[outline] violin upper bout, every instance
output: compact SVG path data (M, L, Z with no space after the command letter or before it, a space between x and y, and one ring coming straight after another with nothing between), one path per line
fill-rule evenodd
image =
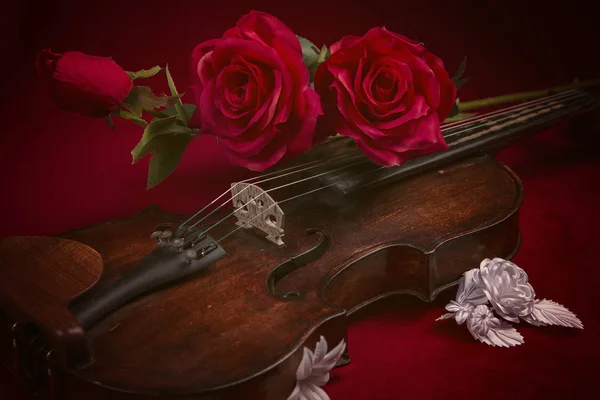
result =
M0 301L3 307L17 322L34 324L36 328L46 333L48 342L62 348L68 347L72 349L71 355L77 359L76 363L82 362L81 358L88 358L83 329L67 307L70 300L93 285L101 276L103 269L103 258L93 249L86 245L72 240L54 237L18 236L7 238L0 243Z

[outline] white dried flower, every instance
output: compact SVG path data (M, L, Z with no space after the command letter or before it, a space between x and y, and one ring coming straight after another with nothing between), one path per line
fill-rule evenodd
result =
M297 379L296 385L292 393L287 400L329 400L330 398L321 387L325 385L329 380L330 375L329 373L335 366L343 354L346 345L344 339L333 349L327 353L328 346L325 338L321 336L319 342L317 342L314 353L305 346L303 357L298 367L296 375Z
M473 277L474 282L485 294L494 309L500 317L512 322L519 322L519 317L523 317L532 313L535 299L535 291L528 281L528 276L525 271L513 263L509 261L499 258L495 258L491 260L487 259L483 260L479 269L474 270Z

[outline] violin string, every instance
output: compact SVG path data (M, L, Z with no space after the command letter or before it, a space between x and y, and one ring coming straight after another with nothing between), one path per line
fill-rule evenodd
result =
M448 139L454 136L463 134L483 126L487 125L491 122L498 123L509 121L520 117L534 111L547 107L557 101L569 101L577 97L575 96L565 95L567 96L554 97L551 99L546 99L543 101L536 101L523 106L514 108L510 110L499 112L474 121L471 121L460 126L452 127L450 128L444 127L443 132L443 138Z
M485 119L492 116L528 106L532 104L546 101L567 95L568 96L575 94L579 94L580 92L576 90L570 90L566 91L560 92L540 98L527 101L508 107L507 107L483 114L469 118L444 124L444 128L448 127L451 128L474 121L481 119Z
M266 193L271 192L282 188L291 186L301 182L305 181L337 171L343 169L366 162L367 160L364 160L332 170L306 178L285 184L265 191L263 192ZM220 220L212 225L208 228L200 233L199 236L202 236L209 232L212 229L230 217L234 215L238 211L242 209L247 205L254 201L254 197L246 203L239 207L229 214L224 217ZM189 226L189 229L195 227L198 223Z
M560 99L552 99L552 101L536 103L527 107L520 108L518 113L510 112L505 112L494 115L494 117L502 117L505 113L504 118L493 121L496 123L504 122L511 119L517 118L523 115L545 108L550 105L554 102ZM444 139L454 136L463 134L478 128L483 125L483 121L479 119L478 124L470 124L469 123L470 127L460 130L456 132L443 135ZM566 100L577 97L575 96L571 97L567 95L566 99L562 98L559 100Z
M230 202L233 201L233 195L217 207L190 226L188 226L188 230L201 223ZM277 179L307 170L315 168L321 165L317 165L283 174L278 175L270 178L261 180L253 183L255 185L269 181ZM246 183L243 181L241 182L235 183L233 187L226 191L216 199L206 206L201 210L194 216L185 221L180 227L182 227L196 217L203 211L208 207L216 202L220 198L229 193L236 187L242 183ZM346 158L350 159L361 155L357 154L353 156L343 153L345 155L349 157L342 157L341 160ZM235 195L237 197L251 186L247 186ZM291 183L296 183L300 181L296 181ZM326 161L330 162L331 160Z
M335 183L332 183L297 195L296 195L281 201L276 202L246 222L250 222L254 220L267 212L271 208L275 206L307 195L327 188L335 185ZM244 226L239 226L216 241L219 243L226 238L241 229ZM360 176L380 170L387 167L383 166L379 167L359 175Z
M342 159L361 156L360 150L354 149L343 153L340 153L327 160L318 160L290 167L277 171L251 178L238 182L231 188L224 192L181 224L180 228L195 218L221 198L231 192L232 189L241 183L248 183L253 180L258 179L262 179L253 184L262 183L318 167L338 158ZM442 131L451 129L453 130L460 126L471 125L476 122L489 119L492 117L510 113L516 109L520 109L520 111L537 106L542 103L554 101L562 97L572 97L572 95L579 92L574 90L559 93L540 99L535 100L503 109L477 117L460 121L443 126ZM233 196L199 221L189 227L190 229L203 221L215 212L233 200ZM467 132L476 127L472 126L469 128L443 136L446 138ZM288 186L298 182L293 182L287 185ZM324 174L320 174L314 177L322 176ZM269 176L272 177L268 179L263 179ZM246 190L249 187L245 187L242 191ZM283 173L290 170L292 172Z
M179 228L183 227L188 223L197 217L204 211L224 196L230 193L237 186L242 183L249 183L253 180L267 177L268 176L273 176L270 178L261 180L253 183L254 185L277 179L297 173L316 168L331 162L332 160L339 161L338 159L350 158L353 152L351 150L350 152L346 152L335 155L326 160L318 160L301 164L270 173L249 178L235 183L232 187L228 189L197 212L182 223L180 224ZM234 198L229 198L209 214L201 219L204 220L229 202ZM295 170L282 174L280 173L290 170ZM355 155L360 155L360 152L357 150ZM248 188L242 189L238 195ZM307 168L306 165L312 165Z
M470 118L442 125L442 129L453 129L457 127L493 117L501 114L508 113L517 109L525 108L534 104L551 100L556 100L556 99L564 96L567 97L577 97L575 95L579 94L579 92L575 90L560 92L556 94L533 100L516 105L505 108Z

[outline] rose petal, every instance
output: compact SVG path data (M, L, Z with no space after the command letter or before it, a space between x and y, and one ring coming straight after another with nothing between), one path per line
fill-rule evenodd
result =
M354 137L357 145L371 160L379 164L387 166L401 165L407 160L416 157L439 151L445 150L447 146L442 137L436 113L430 113L429 115L412 121L406 126L400 127L407 136L402 136L403 140L393 142L391 138L384 142L384 147L380 146L381 141L377 141L364 136L354 134L352 137ZM350 135L350 130L344 130L344 134Z
M347 48L354 46L360 42L361 38L357 36L350 35L344 37L330 46L330 51L331 55L337 52L342 49Z
M200 72L201 68L200 64L204 57L205 58L207 54L211 53L218 42L218 40L208 40L197 45L193 50L190 57L190 71L192 78L192 84L197 84L200 76L204 73L211 73L211 76L215 76L212 73L212 65L208 70L206 66L210 65L210 56L205 59L202 63L207 65L201 66L203 70L202 74ZM204 83L211 78L205 77ZM207 69L205 72L204 69Z
M240 156L234 152L228 150L226 153L231 162L237 165L243 166L248 169L253 171L260 172L274 165L282 159L287 150L287 145L283 144L277 139L276 133L273 137L276 139L270 141L266 147L259 153L252 157L248 157Z
M456 88L445 69L442 61L436 56L430 53L428 53L426 60L437 77L440 85L440 101L438 110L438 114L440 121L444 121L450 113L454 105L456 98Z
M426 53L426 48L415 41L405 36L388 30L384 27L376 27L371 29L365 34L364 39L366 41L375 41L383 39L387 39L387 42L391 44L394 48L401 47L409 49L415 56L424 56Z
M241 56L249 62L253 64L260 65L265 68L281 69L282 65L280 58L274 49L260 45L260 44L252 41L233 38L219 40L212 52L212 56L213 70L220 71L226 66L230 64L232 59L236 56Z
M263 12L253 10L241 18L236 25L240 28L246 37L253 38L259 37L265 43L269 45L273 45L273 39L285 41L286 45L291 47L295 51L301 55L301 46L293 31L286 25L282 21L271 15Z
M314 134L317 123L318 116L323 115L323 111L320 103L318 94L312 88L305 88L304 93L306 110L300 115L304 116L296 124L299 126L296 128L297 132L289 145L289 150L294 154L299 154L307 150L312 146ZM288 129L288 127L282 127L282 129Z
M419 94L415 95L415 99L413 105L408 111L398 118L388 122L379 122L373 125L380 129L391 130L401 126L412 120L418 119L427 115L430 108L425 99L423 95ZM429 129L433 129L432 128L428 126ZM437 117L435 120L438 121Z

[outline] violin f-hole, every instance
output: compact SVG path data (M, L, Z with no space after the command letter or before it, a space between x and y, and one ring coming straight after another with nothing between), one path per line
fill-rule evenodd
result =
M283 300L292 301L301 300L305 294L292 291L284 293L278 289L278 285L281 280L291 273L315 261L325 254L331 244L331 239L327 233L318 229L309 229L305 232L310 235L320 234L320 240L315 246L304 252L296 256L289 259L275 267L270 273L267 278L267 285L269 292Z

